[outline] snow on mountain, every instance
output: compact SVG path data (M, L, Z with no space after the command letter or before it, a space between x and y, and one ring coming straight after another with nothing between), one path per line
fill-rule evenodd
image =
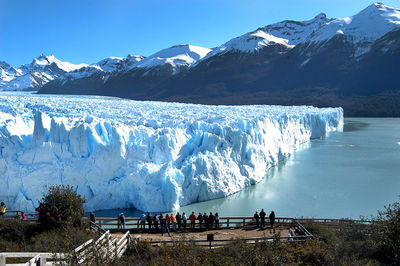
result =
M379 3L375 3L355 15L350 17L332 20L327 23L310 35L309 40L312 42L319 42L331 39L334 35L339 34L347 36L355 43L368 42L374 41L389 32L396 29L400 29L400 10L392 7L389 7Z
M365 46L389 32L396 29L400 29L400 10L392 7L389 7L379 3L374 3L359 13L350 17L338 19L328 19L324 13L317 15L314 19L300 22L287 20L261 28L233 39L222 45L214 49L207 57L208 58L214 55L227 53L232 51L241 52L256 52L265 47L277 44L284 45L291 48L301 43L320 43L331 39L338 34L344 35L355 44L360 46L359 56L365 50Z
M189 67L195 63L199 60L205 57L211 50L207 48L191 45L177 45L160 51L142 60L136 67L143 68L150 68L167 64L171 65L176 72L180 67Z
M234 51L247 52L253 52L257 51L262 48L266 47L273 44L273 45L278 44L286 46L291 47L288 43L288 40L274 36L269 33L260 29L253 32L245 34L239 37L235 38L220 46L214 49L208 54L207 58L211 57L217 54L222 54Z
M49 184L66 184L74 186L77 192L86 197L86 210L133 207L146 211L166 211L194 202L223 197L236 192L263 179L268 169L292 153L303 142L324 136L330 131L341 130L343 123L343 110L339 108L319 108L303 106L294 107L280 106L211 106L187 104L152 102L141 102L102 97L28 95L19 93L1 93L0 98L0 181L2 188L0 197L10 209L33 210Z
M22 65L19 69L9 68L11 75L3 75L3 67L6 63L1 66L1 71L2 73L0 85L0 90L35 90L39 88L50 81L62 77L66 73L88 66L87 64L81 64L77 65L62 61L56 58L54 55L46 56L42 54L37 58L33 59L32 63Z

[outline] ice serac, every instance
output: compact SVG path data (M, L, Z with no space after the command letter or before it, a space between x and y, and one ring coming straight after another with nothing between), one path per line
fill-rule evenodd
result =
M134 207L146 211L167 211L187 204L226 196L262 180L269 168L288 156L302 143L314 138L324 137L329 131L341 130L343 123L343 108L292 107L259 105L255 106L214 106L153 102L142 102L103 97L49 96L2 94L0 98L0 182L2 186L0 197L12 209L32 210L38 203L47 186L53 184L66 184L74 186L77 192L86 197L86 210Z

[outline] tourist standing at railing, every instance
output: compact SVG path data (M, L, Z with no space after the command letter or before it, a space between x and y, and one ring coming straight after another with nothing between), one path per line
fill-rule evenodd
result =
M4 202L1 202L0 205L0 215L4 215L6 212L6 206Z
M265 214L264 209L262 209L260 213L261 223L261 227L264 227L265 226L265 222L266 212Z
M217 212L215 215L215 219L216 229L219 229L219 215Z
M270 223L271 227L271 229L273 229L275 221L275 215L274 211L271 211L270 215L269 216Z
M176 227L177 221L175 215L172 213L170 216L171 224L172 222L172 229L174 233L176 231Z
M169 214L166 214L165 219L167 223L168 229L170 232L170 224L171 222Z
M183 212L182 217L183 223L183 227L186 232L187 222L187 217L185 213L186 212Z
M210 212L209 219L210 229L213 229L214 221L215 218L212 212Z
M96 223L96 220L94 212L91 212L89 216L89 218L92 223Z
M158 225L159 219L157 215L155 214L153 217L153 222L154 228L157 233L158 230Z
M145 213L142 213L140 217L140 224L141 228L139 228L143 230L145 229L146 217L147 217Z
M118 217L119 223L122 229L125 229L125 218L124 213L120 213Z
M197 218L195 214L194 213L193 211L192 213L189 217L189 219L191 222L191 229L193 230L195 227L196 218Z
M201 213L200 211L197 217L197 218L199 222L199 228L202 228L203 221L203 217Z
M162 215L161 213L160 216L160 222L162 230L162 237L165 231L166 232L168 233L168 236L171 236L170 233L169 227L167 222Z
M178 228L178 230L181 230L182 218L179 212L177 212L176 217Z
M205 212L203 215L204 225L205 223L205 229L208 230L209 228L209 218L207 214Z
M27 218L24 212L21 212L21 218L24 222L25 220L26 222Z
M256 226L258 229L259 225L259 217L260 219L258 212L256 211L254 215L255 216L253 216L256 221Z
M146 217L146 220L148 224L148 228L150 232L151 230L153 217L152 216L149 212Z

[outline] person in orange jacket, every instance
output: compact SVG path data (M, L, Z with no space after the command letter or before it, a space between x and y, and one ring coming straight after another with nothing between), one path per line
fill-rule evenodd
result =
M176 230L176 226L177 222L175 215L173 213L170 215L170 219L172 224L172 229L175 233Z
M191 222L191 229L194 229L195 227L195 223L197 218L195 214L194 213L193 211L192 213L189 217L189 219Z

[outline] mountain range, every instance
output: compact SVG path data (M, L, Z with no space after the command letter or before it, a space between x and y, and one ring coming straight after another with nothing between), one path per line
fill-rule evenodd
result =
M178 45L160 51L148 57L129 55L125 58L111 57L91 65L85 64L76 65L61 61L54 57L41 55L30 63L16 69L5 62L0 62L0 90L33 90L39 93L58 94L81 94L114 96L140 100L152 100L186 102L208 104L226 104L230 105L245 104L312 105L319 107L334 106L343 106L346 116L400 116L400 47L400 10L376 2L354 16L338 19L327 18L323 12L310 20L301 22L288 20L260 28L228 41L220 46L212 49L191 45Z

